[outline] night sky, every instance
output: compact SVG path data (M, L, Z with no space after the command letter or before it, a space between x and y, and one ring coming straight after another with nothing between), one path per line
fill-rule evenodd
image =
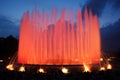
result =
M74 11L74 13L79 9L83 10L85 6L92 9L92 12L97 15L98 15L100 23L100 27L102 28L107 27L114 27L114 25L116 25L120 24L120 0L0 0L0 37L6 37L10 35L13 35L14 37L18 37L19 33L19 27L21 18L25 11L29 10L30 12L37 6L40 12L44 7L44 10L50 12L52 8L53 7L57 8L59 13L62 8L67 8L65 9L70 10L72 7Z

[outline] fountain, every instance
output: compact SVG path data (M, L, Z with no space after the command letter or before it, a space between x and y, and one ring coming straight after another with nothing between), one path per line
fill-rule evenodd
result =
M87 7L84 11L84 15L79 9L76 13L76 17L74 17L73 12L73 10L67 11L66 9L62 9L61 13L62 14L58 15L57 9L52 9L52 10L51 14L43 10L41 13L36 9L34 9L31 15L28 11L24 13L24 14L21 21L20 30L19 44L18 55L18 62L22 64L30 64L49 65L75 65L92 64L96 64L100 62L100 53L101 55L100 48L100 35L99 22L97 16L92 14L91 10L87 10Z

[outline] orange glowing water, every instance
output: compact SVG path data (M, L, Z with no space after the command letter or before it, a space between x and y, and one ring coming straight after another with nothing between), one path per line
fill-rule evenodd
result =
M79 9L76 13L76 17L75 19L73 13L72 9L69 13L66 9L62 9L60 17L58 20L57 10L55 9L52 10L52 15L49 15L49 13L42 11L42 13L35 9L32 13L31 16L27 11L23 16L21 21L20 30L19 44L18 57L18 62L24 64L31 64L50 65L68 65L94 64L99 63L100 57L100 39L99 22L97 16L92 14L91 10L87 11L89 10L85 9L83 16L81 12Z

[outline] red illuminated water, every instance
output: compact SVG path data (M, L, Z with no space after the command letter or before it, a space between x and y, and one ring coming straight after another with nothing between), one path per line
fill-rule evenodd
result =
M59 16L56 9L53 9L51 13L44 12L44 10L40 13L39 11L35 9L32 13L31 16L29 12L25 12L25 13L22 18L20 28L19 46L18 55L18 62L24 64L31 64L50 65L67 65L90 64L94 64L99 63L100 57L100 39L99 22L97 16L92 14L92 13L89 9L89 13L87 9L86 8L83 15L79 9L76 13L76 18L74 17L72 9L71 11L68 11L65 9L62 10L60 15ZM58 20L58 16L60 17Z

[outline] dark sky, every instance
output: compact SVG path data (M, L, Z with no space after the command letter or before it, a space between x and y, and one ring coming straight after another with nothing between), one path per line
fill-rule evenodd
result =
M18 36L19 30L20 21L22 16L24 12L28 10L31 11L37 6L41 12L44 7L44 10L50 12L53 6L58 9L59 13L62 8L67 8L65 9L70 10L72 7L74 11L75 14L76 10L81 9L81 10L84 9L85 6L88 6L88 8L91 8L93 13L98 15L100 23L100 27L103 28L101 27L106 27L111 24L113 24L119 20L120 18L120 0L0 0L0 37L5 37L9 35L14 35L15 37Z

